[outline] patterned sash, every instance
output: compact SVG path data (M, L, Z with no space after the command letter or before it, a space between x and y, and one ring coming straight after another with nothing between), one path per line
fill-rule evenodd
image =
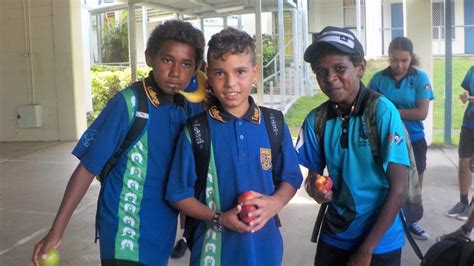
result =
M221 244L222 232L215 231L208 222L206 226L206 231L203 242L202 247L200 263L201 266L221 266ZM210 144L210 157L208 173L206 184L205 197L206 205L213 210L217 211L221 211L220 202L218 180L216 168L212 142Z

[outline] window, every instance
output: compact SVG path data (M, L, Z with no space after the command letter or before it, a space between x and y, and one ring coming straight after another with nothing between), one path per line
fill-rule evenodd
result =
M356 28L357 18L356 4L356 0L345 0L343 1L343 5L344 11L343 9L344 19L344 27L349 28ZM365 4L365 0L360 0L361 6L361 27L365 29L365 10L364 6Z
M433 2L432 5L432 26L433 24L432 33L433 39L440 40L444 40L445 38L445 7L444 2ZM455 21L455 17L454 2L453 0L451 9L452 29L452 39L455 39L455 27L454 29Z

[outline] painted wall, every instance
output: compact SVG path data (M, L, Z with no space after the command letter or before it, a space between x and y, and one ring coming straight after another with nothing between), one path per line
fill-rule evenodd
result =
M0 65L0 121L2 125L0 129L0 141L59 140L74 140L78 138L86 126L84 81L80 5L80 0L41 0L29 1L30 23L28 23L28 6L24 6L22 1L2 1L0 21L1 28L0 53L1 62L9 62ZM17 123L17 107L32 104L42 105L42 126L38 128L18 128ZM31 76L33 78L30 84L28 77L28 40L30 40L32 53ZM27 31L28 24L31 25L31 36Z

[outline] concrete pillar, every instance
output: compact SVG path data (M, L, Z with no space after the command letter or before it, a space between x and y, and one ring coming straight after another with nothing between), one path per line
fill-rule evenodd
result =
M404 0L404 27L405 35L412 40L414 47L415 54L418 56L420 63L420 68L428 74L432 85L433 83L433 73L432 50L432 5L430 0ZM431 103L427 119L424 122L427 143L431 145L433 133L433 104Z
M53 22L53 33L55 69L55 81L58 118L58 139L62 141L69 140L77 140L80 136L87 126L86 113L86 102L84 90L83 54L82 37L80 0L52 0Z

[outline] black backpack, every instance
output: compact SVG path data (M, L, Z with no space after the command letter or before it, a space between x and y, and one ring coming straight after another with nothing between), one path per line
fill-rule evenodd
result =
M191 118L187 122L187 128L190 133L191 140L195 162L197 178L194 185L194 196L199 200L201 194L205 187L210 159L210 149L211 135L207 118L207 112L203 112ZM281 172L281 146L283 139L283 131L284 117L281 111L260 106L260 109L264 117L267 132L270 139L272 162L272 175L275 188L277 187L280 181L280 176L276 175ZM185 221L185 227L183 235L186 238L188 247L191 251L193 245L194 235L198 222L194 217L186 216ZM281 226L279 217L276 214L275 218L277 226Z
M423 260L420 265L423 266L470 266L474 265L474 243L468 238L460 237L455 238L450 238L444 239L436 243L428 249L425 255Z

